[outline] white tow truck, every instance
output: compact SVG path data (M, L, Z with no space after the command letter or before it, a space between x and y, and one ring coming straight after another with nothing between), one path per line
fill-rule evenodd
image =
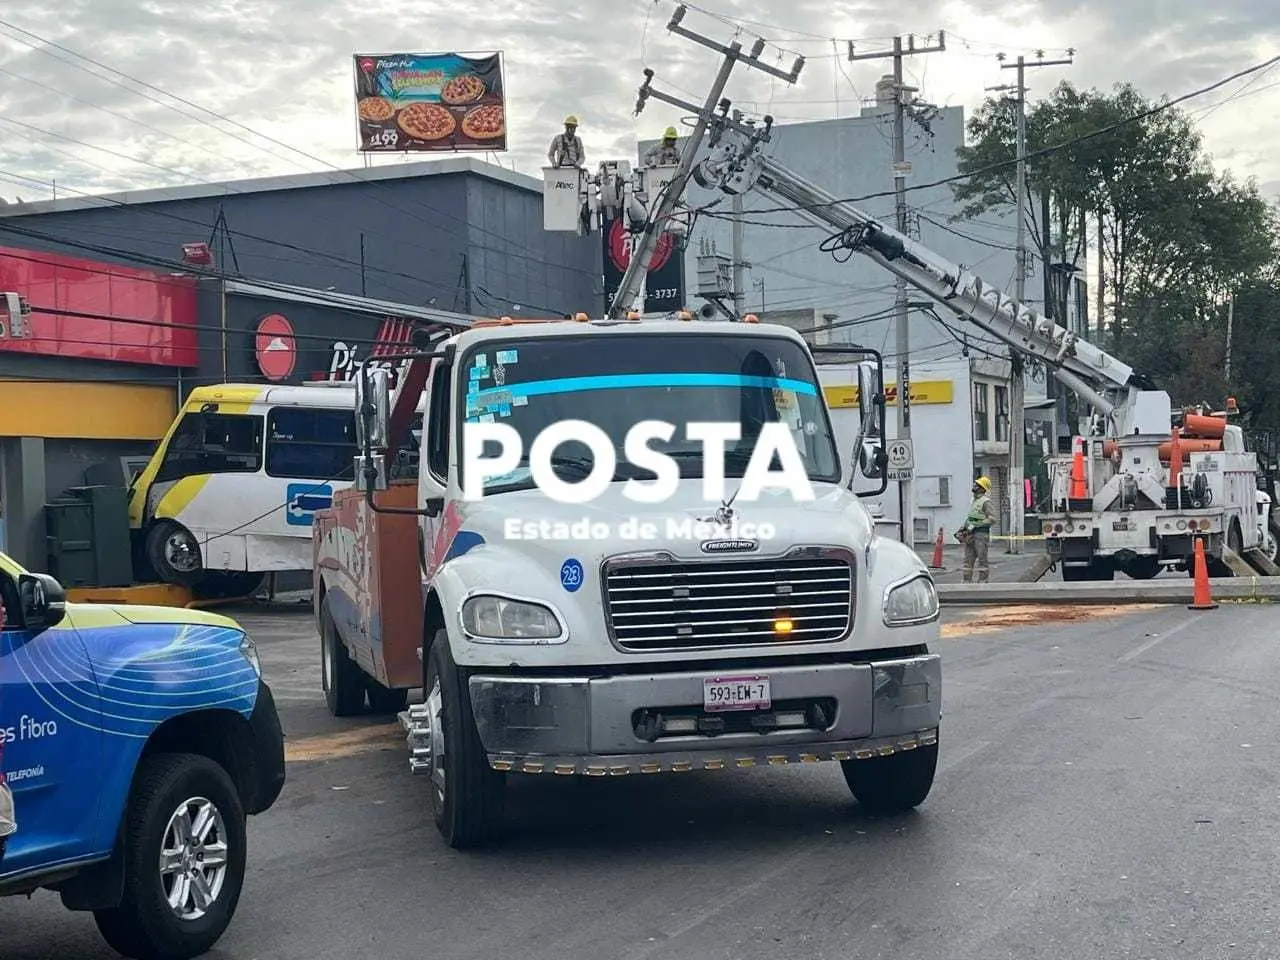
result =
M587 320L478 322L429 352L411 355L392 399L385 371L363 370L357 381L357 423L364 452L357 462L357 488L338 492L314 524L316 614L321 635L326 697L335 715L399 711L408 735L411 770L427 779L435 822L448 843L460 848L488 840L501 822L506 774L606 777L837 760L857 801L879 810L911 809L929 795L936 768L941 711L938 597L928 569L913 549L877 535L859 494L878 495L885 487L883 363L875 353L857 365L863 430L857 465L841 461L810 347L790 328L747 322L628 318ZM785 423L816 498L798 502L789 491L764 489L758 497L708 499L703 482L722 463L728 491L741 486L756 448L756 436ZM638 423L737 423L741 438L713 457L682 428L667 441L650 441L675 473L674 493L650 503L628 498L631 482L651 480L627 438ZM608 481L597 497L577 505L558 502L533 483L531 446L543 429L573 420L579 436L602 430L617 453L611 470L585 442L560 442L548 463L564 483L579 483L599 467ZM491 421L508 425L521 437L524 454L476 500L467 498L466 426ZM395 443L422 397L426 403L416 479L387 477ZM425 701L403 709L410 688L423 688Z

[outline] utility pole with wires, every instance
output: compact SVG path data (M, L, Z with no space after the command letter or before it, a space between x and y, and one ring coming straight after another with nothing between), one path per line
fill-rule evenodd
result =
M615 318L625 315L632 307L637 297L642 298L648 265L659 239L682 197L693 172L704 138L716 115L717 106L729 107L721 98L736 63L742 63L792 84L796 82L804 64L804 57L797 57L791 71L787 72L760 61L760 55L765 51L766 41L758 38L749 53L744 53L740 43L721 44L681 25L687 9L682 3L674 12L667 26L669 31L722 54L722 63L706 100L702 105L692 104L652 88L653 70L645 69L645 83L640 88L635 113L639 114L650 97L693 113L697 118L688 142L682 150L680 163L672 180L662 193L656 207L646 221L643 232L635 244L627 267L609 309L609 316Z
M1025 529L1024 487L1025 393L1024 366L1020 352L1010 349L1008 502L1009 506L1009 554L1021 554L1021 537ZM1025 70L1029 67L1042 67L1072 64L1074 59L1043 60L1043 51L1036 51L1037 60L1029 62L1021 54L1013 64L1004 63L1005 54L997 54L1002 69L1017 69L1017 80L1014 86L1016 110L1016 250L1015 299L1020 304L1024 303L1028 265L1026 230L1026 135ZM1047 272L1049 268L1047 255L1041 267ZM1044 306L1047 315L1050 308L1047 302ZM1008 90L1007 85L993 89Z
M904 85L903 62L906 56L945 51L945 34L939 31L937 45L917 47L914 35L908 35L905 50L902 35L894 37L892 50L857 53L851 40L848 45L848 61L857 61L893 58L894 125L893 132L893 172L895 192L896 225L901 234L908 235L908 215L905 193L905 177L911 170L905 156L905 118L910 102L908 96L918 89ZM911 433L910 404L910 375L908 321L908 303L906 281L899 276L897 283L895 328L897 361L897 437L910 447ZM911 471L906 470L898 481L900 541L914 548L914 504Z

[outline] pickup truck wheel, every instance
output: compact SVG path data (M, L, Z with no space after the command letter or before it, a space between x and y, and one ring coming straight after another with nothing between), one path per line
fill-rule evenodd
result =
M478 846L492 839L502 824L505 795L505 777L490 767L471 712L469 696L449 651L447 632L439 630L431 644L424 681L433 749L431 758L430 795L434 820L444 840L455 850Z
M208 952L229 926L241 895L246 861L245 813L234 785L222 767L205 757L192 754L157 754L142 761L125 815L123 851L123 895L120 905L94 913L99 932L114 950L136 960L188 960Z
M332 716L341 718L363 714L365 700L365 688L363 674L351 659L338 634L335 622L330 611L328 597L321 601L320 628L322 668L322 684L328 708Z
M885 757L840 761L847 785L860 805L875 813L902 813L914 808L923 802L931 790L936 770L939 745L935 743Z

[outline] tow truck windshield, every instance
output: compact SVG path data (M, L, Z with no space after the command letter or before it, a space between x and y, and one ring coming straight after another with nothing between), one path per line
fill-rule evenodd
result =
M651 440L649 447L676 460L683 478L703 477L703 442L688 438L686 425L691 422L738 422L741 439L726 444L725 478L743 477L763 424L787 423L811 482L839 482L839 457L812 361L802 346L784 337L705 335L666 336L641 332L626 335L550 337L487 342L460 354L464 418L469 422L502 422L520 433L524 457L516 471L486 481L486 494L532 486L528 457L534 439L546 428L564 420L583 420L600 427L613 443L617 462L614 479L652 479L654 474L627 461L625 438L630 428L645 420L665 421L677 427L670 441ZM558 474L570 482L588 475L595 461L590 447L583 441L569 441L556 448L553 464ZM498 456L498 445L487 442L484 457ZM771 469L782 469L775 456Z

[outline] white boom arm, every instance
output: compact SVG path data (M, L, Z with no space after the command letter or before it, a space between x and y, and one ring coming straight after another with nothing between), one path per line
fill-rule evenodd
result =
M848 203L842 201L760 153L757 137L737 136L737 129L727 131L721 142L701 164L695 176L701 185L740 195L756 187L797 207L797 212L820 225L845 233L850 249L862 253L945 306L1021 352L1046 361L1059 381L1109 416L1127 392L1133 372L1130 367L1003 292Z

